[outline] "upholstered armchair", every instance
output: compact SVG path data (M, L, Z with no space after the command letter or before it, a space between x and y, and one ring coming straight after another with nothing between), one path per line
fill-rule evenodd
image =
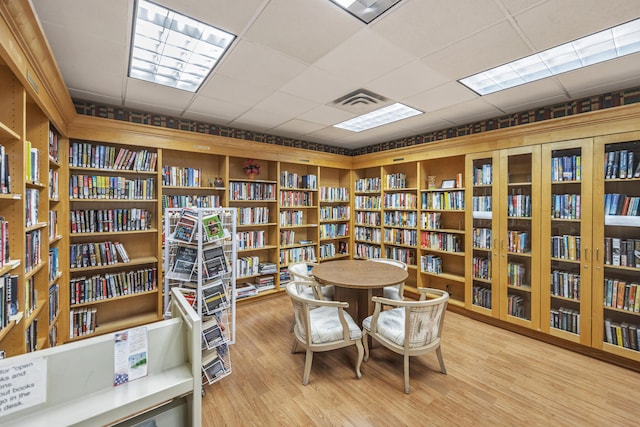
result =
M383 297L386 298L396 300L403 300L404 282L391 286L387 286L383 288ZM408 268L406 264L402 261L384 258L372 258L367 261L384 263L403 268L406 272Z
M297 282L291 282L287 285L286 290L292 302L294 314L294 341L290 352L295 353L299 344L307 349L303 377L303 385L308 384L312 363L313 353L332 350L355 345L357 349L357 357L355 367L357 379L361 377L361 365L363 358L362 331L351 317L345 310L349 304L345 302L319 300L302 296L297 291Z
M289 264L288 269L291 279L300 282L309 282L313 285L309 288L320 293L316 295L317 299L333 300L334 294L334 287L331 285L322 285L315 280L309 273L309 268L316 264L304 262L297 263Z
M365 351L364 361L368 361L369 355L368 335L388 349L404 356L404 392L409 394L409 357L421 355L432 351L436 352L442 374L447 374L442 355L440 344L444 318L449 297L448 293L439 289L423 288L418 288L420 295L420 301L400 301L379 297L372 298L375 303L374 313L363 320L363 339ZM383 310L384 305L392 308Z

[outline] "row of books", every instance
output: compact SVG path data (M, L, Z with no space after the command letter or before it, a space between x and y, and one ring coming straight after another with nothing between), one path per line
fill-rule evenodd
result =
M238 211L237 216L239 225L243 225L266 224L270 222L270 212L269 207L238 207ZM294 211L287 211L289 214Z
M564 259L574 261L581 261L581 236L577 236L565 234L566 235L552 236L551 239L551 258Z
M70 229L72 234L79 233L138 231L150 229L152 213L149 210L141 208L131 208L129 209L88 209L84 210L78 209L70 211Z
M577 194L554 194L551 199L551 204L552 218L559 219L581 219L581 195Z
M640 196L631 197L624 194L612 193L607 193L605 196L605 205L604 209L605 215L639 216L640 216Z
M243 277L254 276L259 274L259 266L260 260L258 256L246 256L244 257L238 257L236 261L236 277Z
M416 255L416 251L413 249L404 248L396 247L391 247L387 246L385 249L385 257L391 259L401 261L408 265L416 265L417 258Z
M427 231L421 233L421 244L422 248L446 251L451 252L464 252L464 243L461 235L451 233L435 232Z
M295 207L300 206L309 207L314 206L314 193L305 191L300 191L284 190L280 192L280 196L279 200L280 206L287 207Z
M70 179L70 184L69 193L72 199L121 199L152 200L155 196L155 178L143 178L129 179L122 177L91 175L79 175L73 174Z
M507 215L510 217L531 217L531 196L529 195L517 194L519 195L507 195Z
M59 171L51 169L49 171L49 198L52 200L59 200Z
M441 274L443 271L443 262L441 257L432 255L424 255L420 257L421 271L429 273L437 274Z
M550 327L553 328L558 329L576 334L580 334L580 312L576 310L562 307L557 309L553 308L550 311Z
M400 209L416 209L418 199L417 195L409 193L393 193L389 194L384 194L383 205L385 209L391 208Z
M169 186L192 187L202 187L202 169L196 168L184 167L184 168L173 166L164 165L162 169L162 186Z
M477 279L488 280L492 280L492 266L491 257L482 257L474 256L472 260L472 277Z
M605 335L605 341L610 344L637 351L640 351L640 326L635 324L630 324L626 322L620 323L615 322L610 319L605 319L604 325Z
M382 239L382 233L380 229L371 228L367 227L356 226L354 230L354 239L356 240L367 241L371 242L380 243Z
M417 213L413 211L384 211L384 225L392 227L417 227Z
M10 321L10 317L16 315L18 312L19 302L18 304L19 297L18 292L18 275L5 274L0 277L0 330L8 325Z
M38 323L38 319L34 319L25 330L25 348L27 353L32 352L39 350L38 345L37 335Z
M604 261L606 265L640 268L640 239L626 239L609 237L605 237L604 246L605 252L604 257Z
M524 319L527 319L527 300L523 297L519 295L513 294L508 294L507 315L513 316Z
M320 221L336 221L343 220L348 221L350 218L350 206L320 206Z
M276 184L272 183L246 182L236 182L232 181L230 184L230 192L229 197L231 201L257 200L262 201L276 201Z
M356 224L360 225L364 225L377 227L380 226L381 222L380 220L381 218L380 212L376 212L358 211L356 214L355 220Z
M296 243L295 236L295 230L281 230L280 233L280 237L279 242L280 246L290 246L295 244Z
M638 158L638 154L630 150L624 149L620 150L610 151L605 154L605 164L604 169L605 179L623 179L640 178L640 159Z
M354 199L354 203L355 209L359 209L378 210L381 208L381 196L372 196L356 195Z
M102 300L154 290L157 288L157 272L156 268L147 268L134 271L124 271L88 277L79 277L70 279L70 305L73 305Z
M39 190L27 188L25 191L25 226L30 227L38 224L39 208Z
M473 178L473 186L482 185L492 185L492 164L487 163L480 166L474 166L472 178Z
M487 288L480 286L472 286L472 304L478 306L489 309L491 309L492 303L492 292L491 288Z
M492 236L492 230L489 228L474 228L472 235L473 248L482 249L492 249L492 244L491 240Z
M26 160L25 165L26 178L27 182L40 183L40 166L39 168L40 156L38 148L33 147L31 141L26 141L26 150L27 156Z
M97 324L97 307L83 307L70 310L70 329L69 338L71 339L82 336L92 334L95 332Z
M472 210L476 212L492 212L492 195L481 195L479 196L472 196Z
M82 268L117 264L119 262L118 255L121 262L126 263L130 261L126 250L120 242L105 241L102 242L75 243L70 244L70 268Z
M421 202L422 209L447 210L463 210L465 206L464 201L464 191L444 191L442 192L423 192L422 195L422 204Z
M139 150L133 150L123 147L118 148L114 146L98 145L87 142L72 142L69 147L69 164L73 167L78 167L121 170L148 171L155 171L157 160L157 153L149 151L145 149Z
M57 210L49 210L49 213L48 218L49 216L48 225L49 223L48 232L49 240L51 241L58 237L58 214Z
M283 249L279 250L279 257L280 265L288 265L292 263L301 262L315 262L317 259L314 245L295 248Z
M29 272L38 266L42 262L41 253L42 240L41 235L41 229L37 229L26 233L25 238L25 272Z
M58 313L60 306L59 302L60 300L60 296L59 285L60 284L56 283L49 287L49 325L51 325L59 313Z
M236 299L240 299L258 295L258 291L253 283L244 281L245 282L237 282L235 290L236 292Z
M35 280L34 276L32 276L26 279L24 284L25 288L24 297L25 295L24 308L24 313L25 317L28 317L36 310L38 302L38 290L35 285Z
M555 270L551 272L550 283L550 293L553 295L576 300L580 300L580 286L581 278L580 274L570 272L561 270Z
M280 176L280 188L292 188L317 189L317 176L313 174L298 175L299 174L286 171L281 171Z
M407 188L407 177L406 173L398 172L400 173L389 174L385 175L385 187L383 188L390 189L402 189Z
M320 244L319 251L320 259L325 259L332 258L338 255L344 255L348 254L348 246L347 242L343 241L339 241L336 248L336 244L334 242L324 243Z
M348 188L344 187L321 187L319 192L320 202L349 202L349 192Z
M240 231L236 233L237 249L240 250L260 248L266 246L265 234L265 230L256 230L254 231Z
M284 210L279 213L279 222L280 226L296 226L304 224L304 212L301 210Z
M382 258L382 251L380 245L373 245L368 243L364 243L356 242L354 246L354 257L361 259Z
M632 312L640 312L640 284L636 281L628 281L615 278L604 278L604 307L611 307Z
M320 237L321 239L328 238L349 237L349 223L338 223L336 224L320 224L319 229Z
M4 217L0 216L0 268L10 262L10 252L9 248L10 240L9 227L9 223Z
M5 194L11 193L11 181L10 172L9 157L6 151L4 146L0 144L0 193Z
M377 192L381 190L381 179L378 177L371 178L360 178L355 181L355 188L354 186L356 192Z
M415 246L418 241L418 234L416 230L401 229L395 228L389 229L384 229L384 242L388 244L402 245L411 246Z
M59 157L60 149L59 136L57 132L52 129L49 129L48 134L48 153L51 159L56 162L60 161Z
M49 282L53 281L57 278L60 273L59 262L59 249L60 248L56 247L49 248L48 267L48 272Z
M507 248L509 252L514 253L525 253L529 252L529 233L525 231L511 230L507 230Z
M565 156L553 157L551 161L551 178L552 182L575 181L581 180L581 155L569 155Z
M219 195L170 195L162 194L162 206L163 210L167 208L213 208L221 206L221 199Z
M507 265L507 284L510 286L525 287L529 286L529 283L526 266L521 263L517 263L509 262Z

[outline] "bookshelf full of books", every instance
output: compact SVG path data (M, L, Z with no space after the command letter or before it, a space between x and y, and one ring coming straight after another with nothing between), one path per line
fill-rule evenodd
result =
M353 236L354 244L353 257L359 259L382 258L382 190L381 167L369 167L371 168L357 169L353 171L353 180L354 184L353 189L354 219Z
M238 300L249 298L276 292L278 269L277 270L279 251L278 218L279 214L277 194L278 176L278 164L274 161L255 161L245 158L229 157L228 161L229 167L228 171L229 177L228 205L237 209L237 229L236 233L238 253L236 269L236 291Z
M162 184L162 208L202 207L204 208L219 207L226 204L225 195L226 191L225 180L227 172L227 156L208 153L207 146L194 146L191 151L180 151L169 149L161 150L162 162L161 180Z
M464 156L455 156L444 161L437 159L420 161L420 178L421 182L419 219L420 286L442 289L450 293L450 303L465 306L465 193L463 174L465 163Z
M638 207L640 196L640 134L635 134L597 138L594 147L594 159L600 167L594 167L594 219L593 235L595 252L593 283L594 294L593 339L594 347L625 357L640 361L640 302L640 213Z
M280 270L286 269L289 264L301 262L317 262L319 249L319 227L318 208L319 204L318 189L318 167L313 165L279 162L279 198L278 202L279 212L279 266Z
M177 288L191 304L202 320L201 350L202 354L202 385L213 384L231 373L232 367L229 346L235 342L235 290L236 272L235 267L237 259L236 233L237 211L233 208L167 208L164 212L165 230L164 263L165 267L164 284L164 299L165 313L169 317L171 304L170 297L173 288Z
M410 267L409 276L406 282L408 284L416 282L416 267L419 260L417 256L418 232L418 165L414 162L390 165L382 167L382 227L383 250L382 257L402 261Z
M541 256L541 329L554 336L569 341L590 345L591 325L589 313L591 309L591 294L592 264L590 258L592 235L592 207L589 201L592 193L593 166L592 145L591 140L577 140L560 143L550 143L542 146L542 168L541 172L542 194L541 243L542 253L550 256Z
M348 257L350 253L351 215L350 191L351 173L348 169L342 169L326 167L320 167L319 210L319 237L320 241L319 252L319 262Z
M537 330L540 320L539 302L540 288L540 210L532 208L541 204L540 195L540 146L530 146L500 151L499 176L499 197L494 205L499 211L499 250L500 258L499 273L501 290L499 294L500 302L500 319Z
M139 147L71 139L69 143L68 157L69 171L68 183L69 201L69 310L68 341L144 324L161 319L162 313L162 293L159 286L159 227L161 218L158 211L158 151Z

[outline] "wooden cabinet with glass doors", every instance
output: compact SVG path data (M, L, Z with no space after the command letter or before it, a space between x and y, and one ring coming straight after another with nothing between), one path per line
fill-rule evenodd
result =
M592 141L589 139L546 144L542 145L542 176L541 231L542 239L540 311L541 315L541 331L572 342L590 345L591 329L590 319L591 299L592 212L590 203L592 191Z
M594 151L593 232L594 252L592 342L593 347L640 362L640 342L638 333L640 326L640 132L630 134L611 135L607 137L595 138Z

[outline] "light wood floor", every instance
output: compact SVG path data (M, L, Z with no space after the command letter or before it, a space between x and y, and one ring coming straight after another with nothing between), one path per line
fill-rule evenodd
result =
M354 369L355 347L315 355L309 385L301 385L305 353L290 354L292 336L289 332L292 310L288 299L284 295L270 299L241 305L237 309L237 343L231 347L233 374L204 389L202 426L290 426L294 425L345 426L471 426L637 426L640 406L640 373L629 370L482 323L451 312L446 314L442 348L448 375L439 374L435 353L411 359L411 395L403 394L402 358L379 346L373 349L369 362L363 364L361 380L356 379Z

